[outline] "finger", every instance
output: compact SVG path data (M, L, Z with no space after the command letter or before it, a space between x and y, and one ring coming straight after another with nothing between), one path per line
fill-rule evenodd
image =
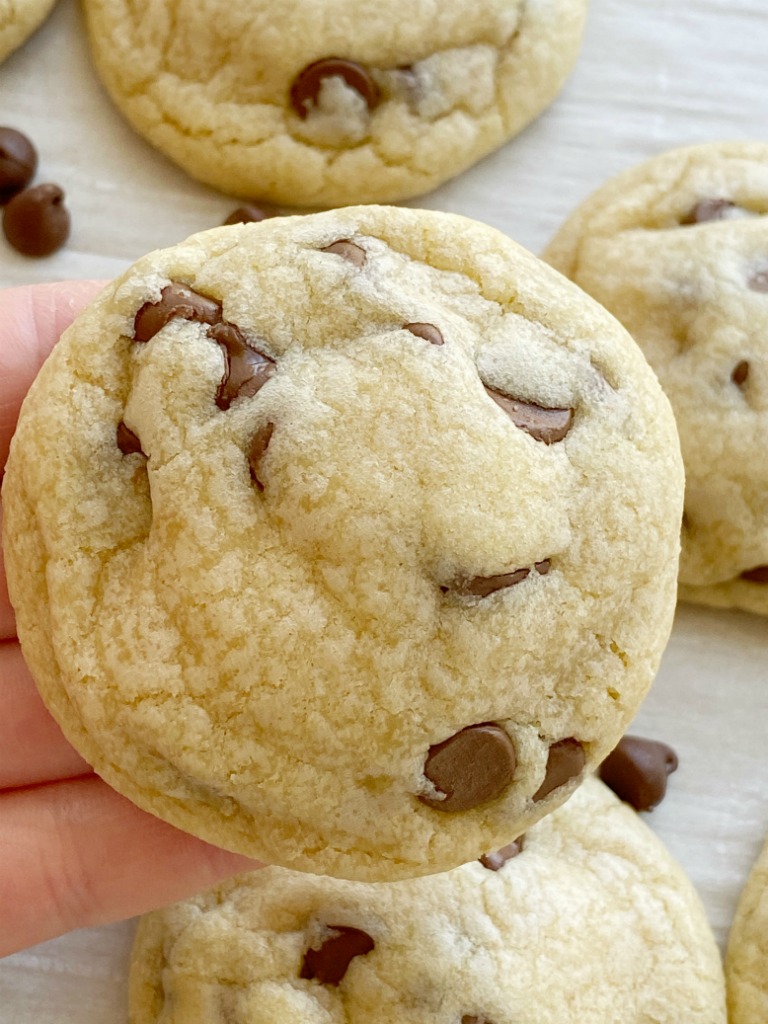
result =
M0 905L3 909L3 926L0 930L0 957L73 929L120 920L187 897L231 875L261 866L254 861L214 848L140 811L95 776L6 793L0 796Z
M0 292L0 468L5 466L10 440L14 430L21 403L40 367L56 342L75 317L103 286L100 282L78 281L13 288Z
M0 643L0 790L32 785L52 780L66 779L92 772L91 768L70 745L65 739L60 729L43 704L24 662L19 645L13 642Z
M8 594L5 573L4 557L2 545L0 543L0 640L14 638L16 634L15 618ZM2 536L3 512L1 499L0 502L0 539Z

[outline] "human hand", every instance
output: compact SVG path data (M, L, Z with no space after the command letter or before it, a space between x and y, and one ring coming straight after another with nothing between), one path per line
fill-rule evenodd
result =
M208 845L139 810L99 779L65 739L44 706L23 661L7 591L2 553L0 548L0 957L75 928L98 925L129 917L191 895L225 877L258 866L255 862ZM94 281L14 288L0 293L0 467L4 468L21 401L46 357L60 335L101 286Z

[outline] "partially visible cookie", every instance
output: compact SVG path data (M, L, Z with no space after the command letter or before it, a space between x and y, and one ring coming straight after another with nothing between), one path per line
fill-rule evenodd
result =
M231 881L210 892L142 919L136 939L131 976L130 1024L476 1024L725 1024L723 972L713 938L694 888L655 836L597 780L591 779L562 807L533 827L516 848L437 876L390 884L348 883L269 868Z
M676 414L686 470L686 496L680 573L681 595L686 600L768 614L768 274L768 143L720 143L676 150L657 157L614 178L580 206L560 230L543 256L596 298L628 327L657 373Z
M0 62L21 45L39 26L45 19L53 7L56 0L0 0Z
M731 930L726 958L726 971L729 1018L730 1024L761 1024L768 1019L768 844L766 844L750 876L742 893Z
M354 0L255 0L200 2L196 0L86 0L85 6L96 65L111 96L136 129L195 178L232 194L303 207L339 206L362 202L390 202L426 192L467 168L521 130L553 101L577 57L588 0L440 0Z

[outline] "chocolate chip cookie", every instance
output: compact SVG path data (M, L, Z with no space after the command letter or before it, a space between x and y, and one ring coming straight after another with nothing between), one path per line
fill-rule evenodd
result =
M687 600L768 614L768 231L768 144L720 143L671 151L618 176L589 198L564 225L545 253L545 258L591 294L624 323L644 351L669 397L677 418L686 470L686 492L680 576L681 596Z
M56 0L0 0L0 62L21 45L39 26L45 19L53 7Z
M389 879L448 869L504 845L564 800L617 743L650 683L669 633L674 602L684 480L672 412L648 365L623 328L580 290L488 226L448 214L371 207L219 228L142 259L104 292L63 337L25 401L3 488L7 572L25 654L45 699L70 740L110 783L141 806L217 844L287 867L362 879Z
M730 935L726 959L726 973L728 993L729 1024L754 1024L768 1019L768 844L766 844L748 880L740 899Z
M383 4L375 0L295 0L198 3L190 0L86 0L85 7L96 65L111 96L136 129L195 178L232 194L291 205L316 207L397 200L424 193L463 170L519 132L554 100L577 57L588 0L441 0L399 0Z
M142 919L133 951L130 1024L280 1024L291 1020L309 1024L581 1024L681 1024L725 1024L723 973L717 949L694 888L652 832L596 780L589 780L567 804L533 827L517 847L440 875L385 885L346 882L268 868Z

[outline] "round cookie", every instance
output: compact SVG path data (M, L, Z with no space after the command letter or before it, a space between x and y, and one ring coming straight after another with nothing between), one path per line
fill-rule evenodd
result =
M45 19L54 5L55 0L0 0L0 63L23 43L39 26Z
M447 869L507 843L564 800L617 743L652 680L672 623L683 490L682 468L672 412L647 363L622 327L582 292L498 232L463 218L424 211L368 207L217 229L142 259L98 298L58 344L24 403L3 486L6 565L24 652L46 702L71 741L105 779L141 806L212 842L287 867L363 879L392 879Z
M151 915L141 920L134 947L130 989L130 1024L370 1024L617 1024L725 1024L723 972L714 940L693 887L653 833L596 780L589 779L566 805L534 826L517 847L440 875L389 884L353 883L268 868L225 883L214 890Z
M670 399L677 418L686 470L686 495L680 573L682 599L768 614L768 262L768 143L721 143L682 149L663 154L614 178L577 209L551 243L543 257L579 284L623 322L643 350Z
M754 1024L768 1019L768 844L766 844L746 884L739 902L729 938L726 962L729 1020L730 1024Z
M360 202L389 202L425 193L468 167L520 131L552 102L577 58L588 0L481 0L469 5L461 0L398 0L384 4L374 0L296 0L198 3L190 0L86 0L85 7L96 66L113 100L140 133L198 180L239 196L304 207L334 206Z

